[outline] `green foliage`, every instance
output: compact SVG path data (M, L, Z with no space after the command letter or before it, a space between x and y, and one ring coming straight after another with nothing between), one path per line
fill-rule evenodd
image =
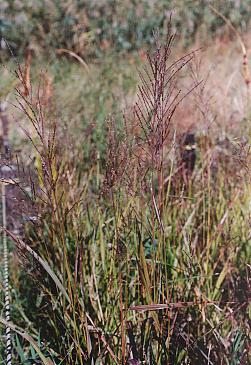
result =
M243 354L245 343L245 337L241 331L237 330L235 337L234 336L231 350L231 359L229 363L231 365L235 365L239 364Z
M80 1L75 0L69 1L36 0L30 1L6 0L1 3L2 14L0 20L0 31L15 52L23 52L28 45L36 50L43 49L53 54L57 48L66 48L72 50L85 57L89 54L100 55L103 49L111 48L117 51L127 51L139 49L154 42L153 29L159 29L161 33L165 35L171 12L173 16L172 26L181 36L182 42L188 43L194 40L197 35L203 38L222 33L224 22L210 10L209 5L213 5L238 28L244 31L246 30L251 16L250 1L246 0L217 1L211 0L196 1L186 0L162 0L158 1L142 0L138 1L126 0L92 1L94 0Z

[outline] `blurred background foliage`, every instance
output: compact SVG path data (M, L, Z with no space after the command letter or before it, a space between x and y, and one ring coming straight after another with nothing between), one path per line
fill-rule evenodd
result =
M148 46L153 42L153 29L159 29L161 33L165 32L171 12L173 16L172 27L176 30L185 46L195 41L198 36L201 42L205 38L226 34L226 27L223 21L211 11L209 5L213 6L230 20L240 31L246 31L251 17L251 0L231 0L225 1L203 0L198 1L190 0L89 0L6 0L0 2L0 30L2 37L6 39L14 53L22 54L28 46L38 51L54 52L59 48L67 48L82 56L97 56L105 50L109 50L126 52Z

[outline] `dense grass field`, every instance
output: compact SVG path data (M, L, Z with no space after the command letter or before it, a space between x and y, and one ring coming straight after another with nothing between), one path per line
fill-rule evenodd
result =
M0 364L8 364L6 353L6 327L10 328L12 345L12 363L26 365L93 364L154 364L229 365L248 364L250 360L250 268L251 260L250 229L251 207L250 162L250 92L249 57L250 35L238 28L237 13L231 13L232 29L225 18L226 28L201 39L195 33L188 42L169 31L157 33L135 47L123 48L118 37L109 32L111 40L100 35L101 48L95 52L76 49L62 37L60 47L67 51L57 52L51 39L38 51L33 46L24 53L24 42L13 36L13 44L4 49L1 77L0 101L8 121L8 136L12 148L11 157L2 151L1 166L17 165L19 188L23 195L7 194L7 225L2 230L8 236L10 295L10 322L6 321L4 259L1 263L0 292ZM96 22L95 13L89 22ZM10 199L16 200L15 210Z

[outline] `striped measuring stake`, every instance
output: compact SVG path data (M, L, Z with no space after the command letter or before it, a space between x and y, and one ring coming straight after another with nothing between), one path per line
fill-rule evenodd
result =
M10 304L9 281L9 273L8 254L7 237L6 232L7 231L3 230L3 248L4 270L4 302L5 318L8 323L10 320ZM11 330L10 328L7 324L5 329L6 339L6 352L7 360L6 364L8 365L12 365L12 351ZM2 220L3 228L6 228L7 224L6 209L6 182L0 181L2 186Z

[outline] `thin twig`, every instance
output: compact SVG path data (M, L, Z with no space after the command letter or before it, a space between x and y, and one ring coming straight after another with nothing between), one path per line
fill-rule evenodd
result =
M6 230L5 230L7 225L6 208L6 191L5 186L6 184L2 182L2 223L4 228L3 233L3 248L4 270L4 305L5 309L6 329L6 352L7 360L6 364L11 365L12 363L12 350L11 331L10 326L9 328L8 323L10 320L10 306L9 283L9 273L8 254L7 237Z

